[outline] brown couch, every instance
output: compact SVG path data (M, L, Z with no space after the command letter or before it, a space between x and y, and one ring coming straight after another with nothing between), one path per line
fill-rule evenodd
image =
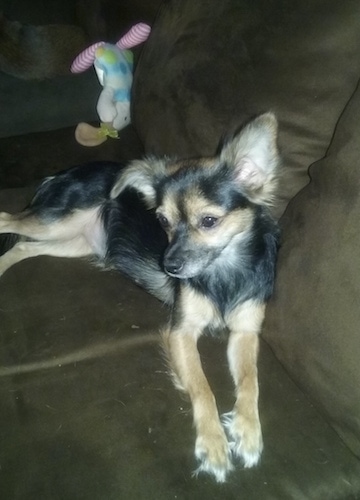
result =
M0 384L1 396L0 499L196 499L343 500L360 498L360 345L359 326L360 270L358 216L360 209L359 141L360 91L357 87L360 74L360 3L354 0L298 2L234 0L169 0L154 3L142 13L141 3L117 2L120 35L125 22L152 21L152 34L138 56L132 98L133 124L121 133L120 140L108 142L96 149L86 149L74 142L74 125L81 120L95 119L91 105L98 84L92 72L86 75L90 99L77 108L71 105L80 98L70 92L79 80L71 75L62 75L38 82L0 73L0 88L7 89L10 97L1 102L10 130L0 121L0 210L17 210L25 205L37 180L70 164L93 159L127 159L146 153L186 156L213 154L221 138L252 116L270 109L277 114L280 124L279 143L283 158L280 204L274 209L282 227L282 243L279 255L276 290L267 310L259 359L260 407L265 449L260 465L253 469L236 468L225 485L216 485L210 477L191 478L194 469L192 420L189 403L173 389L157 344L159 328L169 315L165 307L124 278L112 272L103 273L83 261L42 258L21 262L0 279ZM225 346L220 340L203 339L199 348L221 412L231 409L232 387L225 360ZM117 35L110 1L90 2L87 14L101 23L73 21L91 39L96 38L98 26L109 26L108 37ZM20 2L5 2L10 17L22 14ZM31 117L24 112L23 104L30 89L32 98ZM68 105L70 116L60 117L49 106L53 99L62 114ZM22 136L10 123L22 123ZM54 0L48 4L54 8L62 2ZM58 14L59 22L69 21Z

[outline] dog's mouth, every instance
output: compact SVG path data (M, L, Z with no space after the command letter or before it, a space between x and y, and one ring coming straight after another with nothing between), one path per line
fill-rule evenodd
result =
M183 272L175 273L167 272L165 273L171 277L176 278L182 280L188 279L196 277L196 276L201 273L194 274L190 273L181 273Z
M170 246L170 250L165 253L163 261L163 268L166 274L177 279L188 279L198 277L208 270L211 265L221 253L221 248L207 248L204 250L195 252L188 250L181 252L174 252Z

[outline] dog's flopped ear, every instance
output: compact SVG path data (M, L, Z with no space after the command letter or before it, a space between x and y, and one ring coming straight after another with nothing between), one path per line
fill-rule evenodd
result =
M111 191L110 198L116 198L122 191L128 187L132 187L133 188L143 195L145 203L149 208L153 208L155 206L156 196L156 191L155 187L158 181L166 175L166 165L165 160L161 160L149 157L145 159L132 161L120 174Z
M277 187L277 169L279 162L279 157L277 145L277 121L274 114L270 113L265 113L252 121L247 125L236 135L229 142L225 144L220 153L220 160L226 163L234 169L234 180L245 193L251 201L258 203L271 203L275 191Z

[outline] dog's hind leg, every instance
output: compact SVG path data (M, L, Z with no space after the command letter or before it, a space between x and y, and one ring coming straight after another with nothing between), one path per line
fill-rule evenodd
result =
M23 210L25 211L14 214L12 214L5 212L0 212L0 234L8 233L19 234L23 234L20 232L22 226L25 227L24 221L31 217L29 210Z
M59 217L53 220L44 220L33 213L31 209L26 209L25 211L15 214L11 214L4 212L0 212L0 234L9 233L17 234L23 236L36 240L48 240L71 239L81 232L86 224L90 221L96 219L98 215L99 207L86 210L76 210L65 217Z
M220 420L215 399L202 368L201 360L197 347L197 341L206 326L214 321L213 317L215 314L212 304L205 298L191 291L182 302L181 313L181 318L175 321L175 325L167 329L163 335L165 349L173 375L175 386L189 395L192 404L194 424L196 429L195 457L200 464L196 472L206 472L214 476L218 482L224 482L227 474L232 468L229 445Z
M260 458L263 447L261 428L258 409L258 398L259 392L257 370L257 360L259 341L258 337L264 316L265 305L252 300L249 300L235 309L227 318L227 322L230 332L227 354L230 369L235 385L236 400L233 411L223 416L223 421L228 431L234 456L242 459L246 468L257 464Z
M34 257L48 255L46 256L65 257L70 258L90 256L94 254L94 251L84 236L80 235L70 240L48 241L24 241L16 243L10 250L0 257L0 276L7 270L14 265L23 260Z
M33 241L21 241L17 243L0 258L0 275L16 263L28 258L43 255L62 257L82 257L94 254L103 257L105 253L105 236L101 220L101 206L85 210L76 210L65 217L56 219L52 221L45 221L33 214L30 210L14 215L0 213L0 233L11 233L20 235L31 239Z

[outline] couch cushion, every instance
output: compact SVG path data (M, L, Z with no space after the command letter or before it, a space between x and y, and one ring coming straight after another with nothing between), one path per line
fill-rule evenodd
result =
M91 71L78 75L66 75L40 81L35 80L31 81L18 79L12 76L0 73L0 106L3 111L0 115L0 137L15 136L33 132L57 129L75 125L81 121L93 121L98 120L96 112L96 104L99 93L99 85L95 74Z
M355 0L314 0L310 2L293 2L254 0L181 0L170 0L164 3L142 54L134 82L134 118L136 126L147 150L153 153L186 155L213 154L222 135L237 127L252 115L269 110L275 111L281 121L280 144L283 153L286 170L282 185L282 203L277 214L282 212L287 200L308 182L307 169L311 163L323 157L329 144L336 123L340 114L355 88L360 71L360 3Z
M99 147L93 148L87 148L79 145L75 140L74 127L44 132L39 132L13 137L0 138L0 188L27 186L59 171L74 165L94 161L126 161L143 156L143 148L134 128L131 124L122 130L117 139L109 139Z
M279 257L278 274L275 296L268 310L265 334L279 357L296 380L313 398L352 450L360 457L360 297L360 233L359 228L360 200L360 149L359 145L360 125L360 89L358 89L340 121L327 156L310 170L312 181L291 203L284 217L283 242Z
M261 346L260 367L260 407L266 451L259 467L245 470L239 465L226 485L216 486L210 477L191 478L191 473L196 465L193 456L194 437L190 404L172 387L158 344L158 329L167 320L168 312L160 303L116 273L100 271L85 261L42 257L18 263L0 279L0 347L0 462L0 498L26 500L30 498L62 499L89 498L96 500L127 498L157 500L203 498L229 500L242 497L250 500L290 498L296 500L338 500L360 494L360 464L292 382L265 344ZM200 347L206 372L214 389L221 412L228 411L233 403L233 388L226 364L225 345L209 338L201 340ZM0 209L22 205L29 193L17 190L0 191Z

